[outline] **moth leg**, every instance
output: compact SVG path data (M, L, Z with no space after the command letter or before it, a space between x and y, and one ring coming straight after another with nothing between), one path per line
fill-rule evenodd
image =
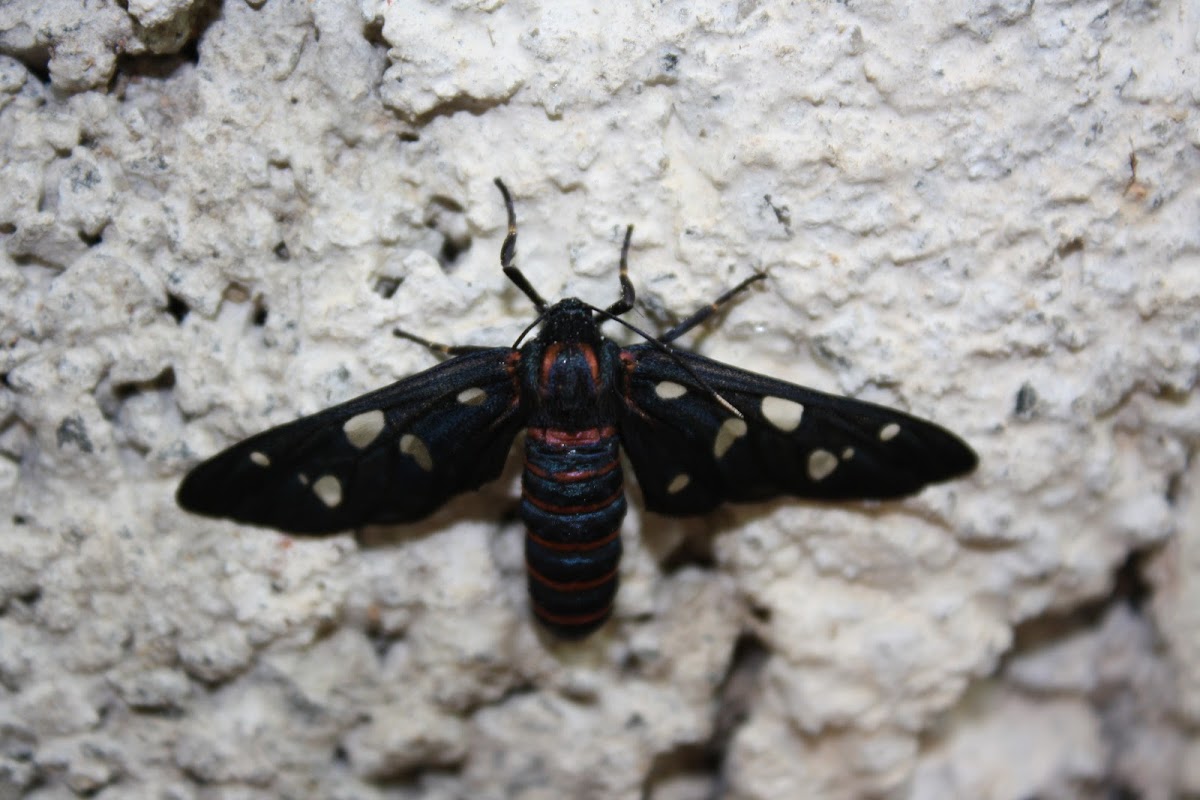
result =
M722 294L713 302L699 309L658 338L659 342L668 343L673 341L705 321L735 297L745 291L754 283L764 280L767 276L765 272L758 272Z
M512 263L515 257L517 233L516 220L513 201L509 191L506 186L499 178L495 178L494 183L502 194L506 209L508 229L501 250L501 265L505 274L534 304L539 311L547 309L547 303L532 286L520 270Z
M614 316L624 314L633 308L636 298L635 289L628 276L628 253L630 248L633 226L629 225L626 230L620 258L620 264L619 277L621 289L621 298L607 309L607 313Z
M445 356L457 356L475 353L496 348L483 346L465 345L449 345L433 342L417 335L396 328L392 330L394 336L414 342L423 346L438 355Z

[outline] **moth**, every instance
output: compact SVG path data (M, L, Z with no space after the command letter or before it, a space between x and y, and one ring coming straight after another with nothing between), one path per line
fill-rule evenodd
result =
M635 473L648 510L665 515L700 515L725 502L752 502L783 496L829 500L899 498L972 471L978 460L969 445L938 425L883 406L832 395L730 366L675 347L672 343L766 275L757 273L659 336L625 347L602 335L601 323L614 320L641 333L619 317L634 308L635 290L627 274L632 225L626 231L619 264L620 299L603 309L572 297L548 304L514 264L517 234L515 208L507 187L497 178L509 224L499 257L504 274L531 300L539 314L512 347L450 347L396 329L395 334L452 357L437 366L350 401L250 437L194 467L178 487L177 504L189 511L304 535L329 534L369 524L413 522L427 516L451 498L499 477L517 434L526 431L520 515L526 527L525 556L532 611L549 632L564 638L584 638L608 620L617 590L621 524L626 511L621 449Z

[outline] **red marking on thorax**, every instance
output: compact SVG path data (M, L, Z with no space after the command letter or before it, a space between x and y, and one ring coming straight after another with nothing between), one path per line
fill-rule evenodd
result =
M594 385L598 386L600 381L600 372L597 358L594 350L589 344L556 342L549 345L544 352L540 374L540 385L543 391L549 386L550 373L561 353L566 348L578 351L584 358L588 365Z
M577 431L568 431L550 428L539 428L531 427L527 429L527 435L531 438L549 445L565 447L576 446L587 444L596 444L607 438L615 436L616 432L614 427L607 426L602 428L594 428Z

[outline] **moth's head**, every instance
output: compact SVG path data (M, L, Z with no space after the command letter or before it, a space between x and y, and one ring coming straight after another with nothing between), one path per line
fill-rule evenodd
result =
M592 308L576 298L566 298L553 305L544 313L539 338L546 341L563 342L580 342L595 345L599 344L601 338L599 327L594 318Z

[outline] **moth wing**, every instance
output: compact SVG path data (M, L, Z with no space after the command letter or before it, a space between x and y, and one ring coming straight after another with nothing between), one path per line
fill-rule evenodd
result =
M524 424L514 363L515 349L495 348L460 356L418 374L326 410L252 436L196 466L184 479L177 492L177 503L187 511L303 534L329 533L373 523L408 522L424 517L455 495L478 487L500 474L514 438Z
M759 501L782 495L827 500L896 498L915 493L928 484L947 480L970 472L978 462L975 453L960 438L935 424L883 406L827 394L736 368L684 351L673 351L674 358L647 344L623 349L624 376L620 426L623 446L636 474L649 510L676 515L703 513L726 501ZM739 418L713 398L713 390L743 414Z

